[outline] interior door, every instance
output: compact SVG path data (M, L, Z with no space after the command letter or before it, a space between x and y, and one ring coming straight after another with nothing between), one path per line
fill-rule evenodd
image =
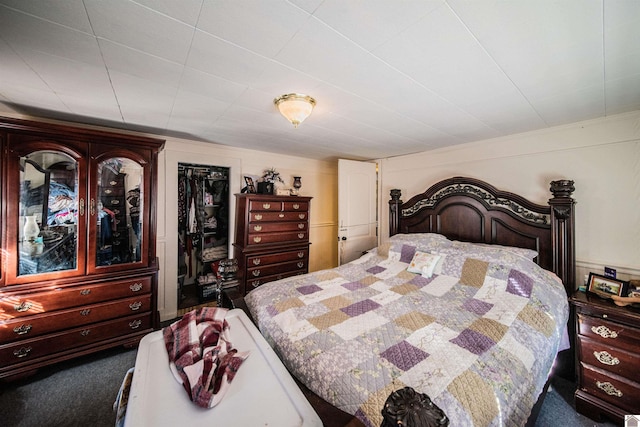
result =
M364 162L339 159L338 166L338 214L339 226L338 245L339 265L347 263L360 257L364 251L374 248L377 244L377 163Z

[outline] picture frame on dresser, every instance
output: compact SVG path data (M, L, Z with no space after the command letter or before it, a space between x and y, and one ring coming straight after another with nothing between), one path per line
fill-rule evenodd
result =
M591 272L588 279L587 286L587 292L599 296L603 298L610 299L614 296L624 297L627 293L628 287L628 282L598 274Z

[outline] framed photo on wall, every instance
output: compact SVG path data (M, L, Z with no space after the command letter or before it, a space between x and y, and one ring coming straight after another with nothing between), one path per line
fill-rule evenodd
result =
M587 292L605 298L611 299L612 296L617 296L624 297L627 293L628 282L601 275L594 273L590 273L587 285Z

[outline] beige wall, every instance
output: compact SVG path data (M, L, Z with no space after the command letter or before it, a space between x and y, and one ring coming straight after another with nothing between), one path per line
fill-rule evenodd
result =
M275 167L281 174L287 187L291 187L293 176L302 176L301 195L312 196L310 219L310 270L314 271L335 266L337 258L336 238L337 234L337 162L327 162L250 150L234 148L219 145L172 138L168 138L164 148L159 157L158 202L158 255L160 262L158 304L161 320L176 318L177 309L177 163L190 163L231 167L231 193L238 193L243 185L243 175L250 175L260 177L266 168ZM230 225L231 230L235 229L233 221ZM235 209L232 205L232 221ZM229 243L233 243L232 235Z
M617 268L619 276L625 279L640 276L640 163L640 112L615 116L532 132L466 144L455 147L381 160L381 235L387 236L389 189L400 188L405 202L412 195L424 191L432 184L442 179L459 175L483 179L500 189L519 193L537 203L546 203L549 197L549 181L556 179L571 179L575 181L576 217L576 254L578 279L590 271L601 273L604 265Z

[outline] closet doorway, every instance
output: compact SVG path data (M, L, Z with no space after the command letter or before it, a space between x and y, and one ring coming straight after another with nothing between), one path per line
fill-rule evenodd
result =
M228 258L229 214L229 182L230 168L226 167L203 165L187 163L178 163L178 309L182 310L215 301L217 296L215 284L217 265L220 260Z

